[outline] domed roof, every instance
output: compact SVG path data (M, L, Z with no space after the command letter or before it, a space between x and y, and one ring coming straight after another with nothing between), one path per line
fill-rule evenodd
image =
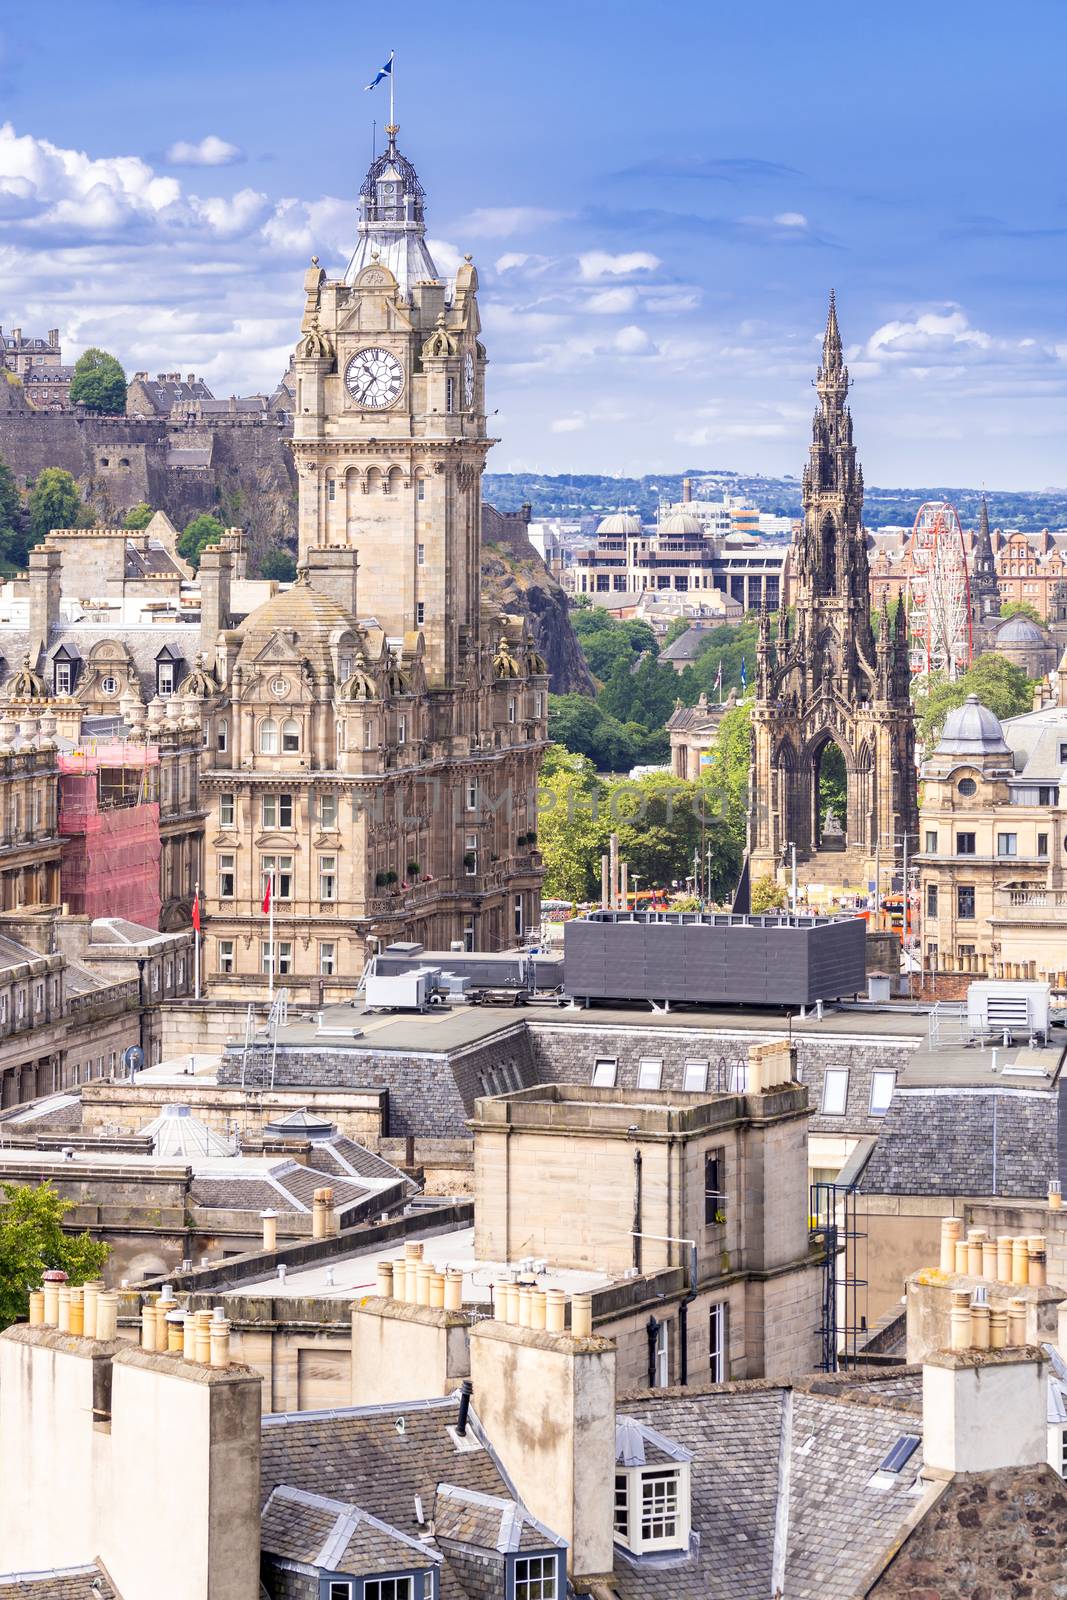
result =
M257 654L275 633L296 633L302 653L324 655L332 635L338 630L356 629L355 619L331 597L312 587L303 577L289 588L276 595L252 612L237 630L242 640L238 660L247 660Z
M633 514L616 513L603 517L596 530L598 535L629 535L640 534L642 530L641 518Z
M1043 645L1048 643L1048 637L1044 630L1025 615L1018 615L1011 618L997 631L996 640L997 647L1004 644L1038 644Z
M659 535L702 534L704 530L704 526L700 518L693 513L681 512L674 512L659 522L658 529Z
M965 755L1011 755L1004 738L1001 725L995 714L981 703L976 695L970 694L962 706L951 711L947 716L937 750L938 754Z

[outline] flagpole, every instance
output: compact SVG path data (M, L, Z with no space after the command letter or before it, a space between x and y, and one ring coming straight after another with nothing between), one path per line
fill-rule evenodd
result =
M269 980L268 997L273 1000L274 986L274 977L277 958L274 936L274 869L272 868L269 874L268 884L270 892L270 896L268 904L270 961L269 966Z
M194 951L195 973L195 988L194 997L198 1002L201 996L200 989L201 978L200 961L200 943L199 884L198 879L194 887L194 904L196 908L196 916L194 926Z
M390 71L389 75L390 91L390 124L395 127L394 102L395 55L395 51L390 51Z

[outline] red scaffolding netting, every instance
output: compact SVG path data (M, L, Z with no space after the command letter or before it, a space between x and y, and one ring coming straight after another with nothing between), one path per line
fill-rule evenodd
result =
M161 850L157 776L160 757L156 748L115 742L97 744L59 756L60 785L59 832L64 839L61 866L61 897L74 915L120 917L157 930L160 916L159 868Z

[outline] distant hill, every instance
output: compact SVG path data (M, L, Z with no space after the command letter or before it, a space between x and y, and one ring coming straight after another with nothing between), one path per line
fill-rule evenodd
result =
M723 469L694 468L684 473L625 478L591 474L546 475L538 474L484 474L484 497L503 511L514 511L529 502L535 517L602 515L618 510L632 510L650 519L661 500L680 500L682 476L712 483L713 492L742 495L764 512L785 516L800 516L800 478L752 476ZM922 501L946 499L955 505L965 527L976 523L982 491L974 488L941 486L914 489L865 487L865 522L871 529L891 524L911 524ZM987 491L991 525L1033 531L1067 529L1067 488L1040 492Z

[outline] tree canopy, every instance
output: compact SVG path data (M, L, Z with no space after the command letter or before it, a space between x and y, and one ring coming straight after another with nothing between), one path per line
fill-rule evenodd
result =
M70 387L70 400L72 405L82 405L88 410L99 414L120 415L125 412L127 384L123 368L114 356L96 347L90 347L78 359L75 365Z
M1001 720L1029 710L1033 702L1033 684L1022 668L1012 663L1003 655L990 652L977 657L968 672L950 682L941 674L931 674L928 680L916 682L914 705L919 739L929 749L937 742L948 712L962 705L972 693Z
M83 505L73 476L67 471L57 468L45 468L38 474L30 491L28 502L28 515L33 544L39 543L55 528L92 526L92 515Z
M128 511L124 520L123 526L128 530L134 531L143 530L151 520L154 514L153 508L144 502L140 502Z
M194 569L198 570L203 550L208 547L219 544L225 532L222 524L210 514L201 513L188 524L179 537L177 543L178 552Z
M28 555L28 546L26 520L14 476L5 462L0 458L0 562L11 568L19 570L25 567Z
M574 611L572 618L575 630L590 670L595 678L606 682L619 660L632 665L635 658L647 650L657 656L659 647L650 624L638 620L618 621L601 607L590 607Z
M73 1202L61 1199L49 1181L33 1187L3 1183L4 1204L0 1207L0 1329L27 1316L30 1290L39 1286L43 1272L50 1269L65 1270L72 1284L81 1284L99 1275L111 1251L107 1244L94 1240L87 1231L75 1236L63 1232L61 1224L65 1215L74 1208Z
M280 547L268 550L261 563L260 568L261 576L266 579L271 579L281 582L292 582L296 576L296 562L289 551Z
M589 759L553 746L542 769L537 840L546 866L545 895L584 902L599 895L601 859L613 831L619 835L620 854L643 889L664 888L692 874L695 853L708 864L710 892L716 898L727 896L736 880L741 854L716 798L706 786L681 780L668 772L650 774L638 780L599 779Z
M1021 616L1033 622L1043 626L1044 622L1034 605L1030 602L1022 600L1014 600L1001 605L1000 614L1001 619L1008 619Z

